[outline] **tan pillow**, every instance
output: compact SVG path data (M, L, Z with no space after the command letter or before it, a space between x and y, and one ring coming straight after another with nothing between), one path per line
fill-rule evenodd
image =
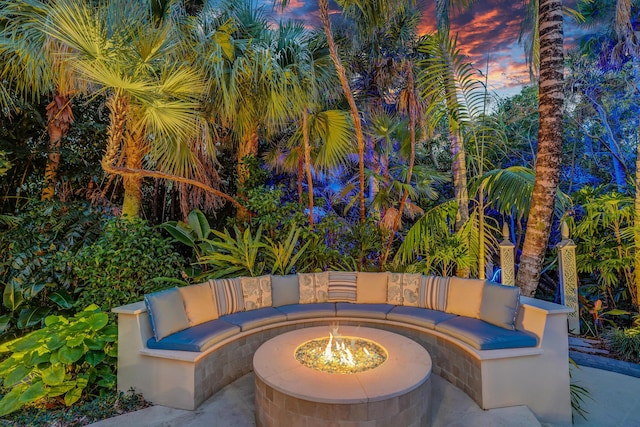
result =
M483 292L485 281L478 279L466 279L455 277L450 278L446 308L446 312L463 316L479 319Z
M185 311L191 327L206 322L217 319L218 315L217 306L214 298L213 290L209 282L178 288L184 302Z
M271 275L264 275L257 277L241 277L240 281L244 303L244 307L245 311L259 309L259 308L270 307L272 304Z
M319 273L298 273L299 297L299 303L304 304L328 302L329 272L321 272Z
M357 281L356 302L360 303L383 304L387 302L387 294L388 272L357 272Z

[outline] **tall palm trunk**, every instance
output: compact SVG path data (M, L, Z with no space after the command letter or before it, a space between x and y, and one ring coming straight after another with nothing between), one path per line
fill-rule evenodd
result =
M345 96L349 105L352 118L354 125L357 141L359 165L359 189L360 215L361 223L365 223L365 189L364 158L364 151L365 147L361 121L358 109L347 79L346 72L338 55L337 48L332 33L328 10L328 0L318 0L320 16L327 39L330 55L336 69Z
M125 190L122 211L122 216L133 217L138 217L140 213L142 204L142 176L139 174L127 174L123 176ZM125 164L127 169L142 170L142 162L144 154L144 144L143 140L144 136L143 132L133 131L129 131L126 137L124 148L126 160Z
M314 226L314 201L313 184L311 170L311 150L309 138L308 115L308 111L306 107L303 110L303 133L304 153L304 157L306 176L308 187L309 218L310 229L313 230Z
M49 137L48 152L48 157L44 176L45 180L45 184L41 194L41 200L49 200L53 198L55 194L55 189L58 177L58 173L60 162L60 156L61 140L67 133L70 127L74 123L74 118L70 103L68 94L61 93L57 90L54 100L49 103L46 108L46 113L48 122L47 129Z
M245 184L250 176L250 171L245 162L245 157L250 156L257 157L258 153L258 144L259 140L258 135L258 130L255 126L250 132L243 136L238 151L237 159L238 161L237 165L238 181L239 192L242 193L242 197L247 195L243 193L246 191Z
M544 256L550 234L561 161L563 105L563 29L562 0L540 0L539 8L540 59L539 102L539 122L538 149L535 170L535 180L525 239L516 282L525 296L532 296L537 288L543 264Z

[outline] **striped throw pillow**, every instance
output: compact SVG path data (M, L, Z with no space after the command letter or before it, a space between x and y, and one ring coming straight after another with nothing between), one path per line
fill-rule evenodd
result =
M420 295L419 299L421 308L425 308L434 310L445 311L448 293L449 279L448 277L433 276L423 276L420 287Z
M219 316L230 314L240 311L244 311L244 307L242 290L240 282L238 278L232 278L230 279L219 279L215 280L215 292L218 311Z
M357 298L357 272L338 272L330 271L329 274L328 297L328 302L350 302L355 303Z

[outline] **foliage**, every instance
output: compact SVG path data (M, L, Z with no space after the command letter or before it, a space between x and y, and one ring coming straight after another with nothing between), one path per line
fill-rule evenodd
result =
M103 394L80 400L70 407L65 407L58 409L53 409L46 405L36 405L27 407L8 415L3 418L3 426L31 426L56 425L70 427L79 427L84 425L148 407L149 403L145 401L142 395L133 392L125 393L107 390Z
M8 223L9 227L4 230L0 229L0 251L3 255L0 261L0 282L4 287L0 321L0 332L6 335L12 329L26 330L38 325L49 313L61 310L71 310L73 303L72 290L73 284L72 273L61 260L96 240L101 230L102 213L82 203L65 204L58 202L31 202Z
M576 218L568 218L572 236L577 245L576 258L578 272L583 274L583 289L593 295L592 300L602 299L605 306L615 309L620 303L624 307L637 306L632 270L634 249L632 230L634 213L633 201L631 197L615 192L605 192L603 187L585 187L573 195L576 205Z
M61 259L73 273L75 292L78 296L77 305L82 306L92 303L98 304L104 310L140 300L143 295L158 289L161 285L153 279L160 277L178 278L180 274L182 259L174 250L169 241L161 236L159 232L141 219L112 219L106 222L103 232L96 241L83 247L75 254L69 253Z
M584 409L582 405L585 401L586 398L593 400L589 394L589 390L582 386L572 381L570 384L570 397L572 412L572 420L576 420L574 414L578 415L582 418L586 420L589 412ZM570 358L569 360L570 364L570 368L569 372L571 377L573 376L572 371L574 369L580 369L578 365Z
M109 317L95 305L91 305L70 318L59 316L48 316L45 320L45 327L16 340L6 343L0 348L1 352L11 352L10 356L0 363L0 376L3 380L3 385L8 391L0 401L0 417L15 411L23 406L39 400L60 397L68 407L79 400L83 394L91 394L104 389L112 389L116 382L115 368L117 357L117 327L109 322Z
M605 335L609 348L615 352L620 357L625 360L635 363L640 363L640 325L636 321L636 326L629 328L613 328Z
M0 177L6 174L7 171L13 166L7 157L7 153L3 151L0 151Z

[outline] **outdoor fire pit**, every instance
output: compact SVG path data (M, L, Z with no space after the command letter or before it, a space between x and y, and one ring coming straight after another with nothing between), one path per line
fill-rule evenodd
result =
M255 352L253 363L256 379L256 422L258 427L275 426L325 426L340 422L350 426L429 426L431 419L431 395L430 390L431 358L424 348L406 337L386 331L369 328L331 325L331 328L317 327L302 329L283 334L268 341Z

